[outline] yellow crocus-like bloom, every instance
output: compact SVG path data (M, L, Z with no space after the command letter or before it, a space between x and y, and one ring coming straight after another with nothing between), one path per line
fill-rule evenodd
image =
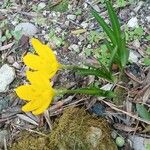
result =
M23 58L24 63L30 68L34 71L38 71L42 72L45 77L48 77L50 79L53 77L61 66L61 65L57 60L55 55L51 48L48 47L48 45L45 45L41 43L38 39L33 38L32 37L31 42L32 43L34 50L35 48L36 54L33 54L29 53L25 56Z
M43 76L42 72L34 72L28 71L26 72L27 78L30 82L30 84L20 86L16 88L16 92L19 97L24 100L28 101L28 103L22 107L22 110L25 112L33 111L31 112L35 115L37 115L42 113L47 109L56 93L54 89L53 89L51 84L49 80Z

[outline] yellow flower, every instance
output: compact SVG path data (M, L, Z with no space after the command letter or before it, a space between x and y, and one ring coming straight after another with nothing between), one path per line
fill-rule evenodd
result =
M20 98L25 100L29 102L21 108L25 112L33 111L31 112L35 115L37 115L43 113L48 107L50 104L52 100L55 95L55 91L52 87L51 83L50 83L49 79L45 78L41 72L34 72L28 71L26 72L27 78L31 84L24 85L17 87L15 91Z
M34 50L35 48L36 54L33 54L29 53L25 56L23 58L24 63L30 68L34 71L37 71L44 72L42 73L50 79L53 77L61 66L61 65L57 60L55 55L51 48L48 47L48 45L45 45L41 43L38 39L33 38L32 37L31 42L32 43Z

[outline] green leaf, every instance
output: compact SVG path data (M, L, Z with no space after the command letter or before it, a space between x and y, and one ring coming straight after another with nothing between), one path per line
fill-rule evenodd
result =
M114 62L115 57L117 53L117 46L116 46L113 51L112 50L110 57L111 55L109 65L109 70L111 70L113 62Z
M120 51L120 55L118 54L120 58L120 63L121 61L122 68L124 68L128 62L129 55L129 51L126 47L126 43L125 34L122 34L121 40L120 44L121 43L120 47L118 47L119 51Z
M5 40L7 39L6 36L2 36L0 39L1 42L7 41Z
M144 105L140 104L136 104L136 107L138 115L142 118L146 120L150 121L150 111L149 113L147 109L146 109Z
M114 34L112 30L107 24L101 16L93 9L92 10L92 14L100 25L106 33L114 45L115 43L116 45L116 40Z
M148 66L150 65L150 58L144 58L144 64Z
M92 69L80 68L76 68L72 71L76 71L77 73L77 74L86 76L89 75L93 75L99 77L100 77L109 81L113 82L113 80L112 73L110 73L104 66L101 68L95 68L93 67Z
M149 42L150 40L150 36L149 34L146 38Z

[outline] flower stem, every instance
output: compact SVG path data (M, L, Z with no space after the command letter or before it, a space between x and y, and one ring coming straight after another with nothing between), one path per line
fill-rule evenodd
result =
M86 94L95 96L99 96L112 98L116 96L115 95L114 92L110 91L106 91L98 88L93 87L95 88L86 88L72 89L74 90L70 89L72 90L65 89L61 90L57 90L57 95L71 94L75 94L73 93L78 94Z
M62 64L61 69L80 69L82 68L77 66L71 65L63 65Z

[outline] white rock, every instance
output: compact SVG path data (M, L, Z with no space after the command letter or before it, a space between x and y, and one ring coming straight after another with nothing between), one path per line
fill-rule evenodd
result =
M81 25L84 29L88 27L88 23L84 22L82 22Z
M131 50L130 49L129 57L129 61L137 63L139 60L139 59L141 56L138 52Z
M98 5L94 5L93 7L97 12L101 12L100 7L99 9Z
M71 20L75 20L76 19L76 15L67 15L67 19Z
M128 27L134 28L138 27L138 21L137 17L132 17L128 22L128 24L127 22Z
M38 9L40 10L46 7L46 4L43 2L42 2L38 4Z
M92 46L91 44L88 44L87 47L88 48L90 49Z
M69 50L73 50L77 52L79 52L79 46L75 44L73 44L68 47Z
M23 35L30 36L28 37L35 35L37 32L37 28L35 27L36 26L31 23L25 22L27 23L20 23L15 27L15 31L20 31Z
M149 23L150 21L150 16L147 16L146 19Z
M109 83L101 87L102 90L106 90L107 91L111 90L114 85Z
M4 64L0 69L0 92L6 92L8 89L9 84L14 80L15 76L15 72L14 68L13 68L6 64Z
M65 21L65 23L63 23L67 26L69 26L70 21L69 23L69 21Z

